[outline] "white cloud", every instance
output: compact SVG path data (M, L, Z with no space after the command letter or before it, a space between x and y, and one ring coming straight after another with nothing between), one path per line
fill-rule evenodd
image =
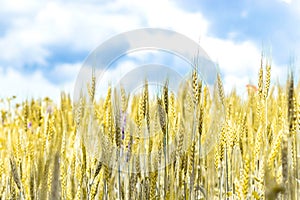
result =
M19 6L15 6L9 1L5 1L3 10L8 13L6 17L10 18L12 26L4 37L0 39L0 49L6 49L5 53L0 56L0 60L19 66L25 63L32 64L32 63L45 64L46 58L52 54L47 47L53 45L65 45L70 46L72 50L89 51L114 34L142 27L153 27L170 28L193 37L196 40L205 34L207 27L207 23L199 13L189 13L178 8L170 2L165 0L161 1L155 0L154 2L138 1L135 0L131 2L120 0L105 4L85 3L80 1L74 2L47 1L41 3L31 0L27 6L17 1Z
M43 75L41 71L35 71L31 73L27 73L25 74L13 68L9 68L5 71L0 66L0 76L1 94L0 98L9 97L15 95L21 100L29 99L33 97L36 98L41 98L47 96L53 98L57 102L59 102L60 96L61 91L69 92L73 92L74 88L75 80L76 76L78 73L80 66L79 64L63 64L55 67L53 72L57 76L61 76L65 81L55 84L47 80Z
M292 0L279 0L281 1L288 4L292 3Z
M1 87L6 86L1 94L7 95L19 93L21 95L58 96L61 85L48 82L39 71L29 74L22 74L20 68L26 64L36 64L40 65L49 64L47 58L56 53L50 51L49 46L56 46L63 45L74 51L90 51L114 34L138 28L147 27L170 28L191 38L197 42L200 38L200 44L212 59L218 62L224 77L225 88L230 88L234 84L243 86L248 79L254 80L258 71L260 60L260 49L249 41L235 43L229 40L218 39L208 35L207 30L210 23L198 12L187 12L174 3L166 0L141 1L137 0L128 1L120 0L98 3L94 1L38 1L30 0L25 2L16 0L12 1L6 0L0 9L10 21L10 27L4 36L0 40L0 49L5 49L0 55L0 63L5 67L10 66L19 67L19 69L8 69L6 73L0 71L0 78ZM53 67L51 75L57 75L59 79L66 79L64 83L69 92L73 92L73 85L80 67L81 63L65 63ZM125 68L113 70L112 74L120 73ZM126 70L130 69L130 63L125 63ZM246 12L241 14L246 16ZM233 32L231 37L235 37Z
M52 84L46 80L40 72L34 72L31 74L23 74L13 69L9 69L5 72L1 71L0 75L1 95L2 95L0 98L8 97L14 95L24 100L24 99L34 97L36 98L49 96L54 98L59 96L61 88Z
M153 27L169 28L189 36L198 41L198 39L206 34L208 23L200 13L190 13L181 9L178 5L169 1L164 0L144 1L134 0L134 5L136 5L136 9L140 10L146 18L148 22L146 26Z
M31 11L35 11L40 8L43 3L43 1L37 1L29 0L25 2L26 1L18 0L11 0L7 1L1 1L1 5L0 10L2 12L18 14L18 15L23 14L28 14L33 12Z
M250 41L246 41L238 43L228 40L224 40L216 38L211 37L207 37L200 41L201 46L205 49L210 56L212 60L217 62L219 66L221 74L223 75L224 80L223 80L226 93L229 93L234 87L240 94L244 94L246 91L246 85L250 83L251 84L257 85L258 80L258 73L261 63L261 50ZM266 52L262 52L265 54L263 61L263 67L267 59L270 63L271 61L272 68L271 81L275 84L278 80L282 85L286 79L287 75L287 67L278 65L277 63L271 60L271 55L266 55Z
M55 79L56 82L61 83L69 82L70 81L74 81L74 80L77 76L82 65L81 63L61 63L63 64L58 64L52 68L54 69L50 71L50 79Z
M207 51L210 56L212 60L216 61L219 65L221 73L225 75L235 75L240 77L243 76L248 76L252 77L254 73L256 73L260 65L260 59L261 55L259 49L252 43L248 41L240 43L236 43L232 41L226 40L216 39L218 38L207 37L200 42L205 50Z
M47 56L54 53L49 51L48 46L59 45L65 45L70 47L74 51L78 50L83 51L89 51L97 46L101 42L112 34L141 26L140 18L136 17L131 14L127 14L125 21L124 16L115 11L106 12L106 9L112 6L111 4L105 5L85 4L84 2L66 3L55 1L48 1L38 6L37 5L24 7L15 7L6 0L5 8L8 13L6 17L10 19L12 27L7 32L4 37L0 38L0 49L6 49L0 56L0 61L12 64L19 67L25 64L37 64L41 65L45 64Z
M105 96L108 88L110 86L116 86L124 75L125 75L133 69L136 68L136 63L131 61L126 61L119 64L114 68L111 68L105 71L104 71L102 76L97 78L96 95L97 99L98 98Z

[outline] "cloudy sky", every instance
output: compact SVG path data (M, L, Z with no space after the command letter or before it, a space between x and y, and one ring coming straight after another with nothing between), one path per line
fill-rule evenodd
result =
M264 51L267 56L272 59L273 81L285 79L287 66L294 65L297 73L299 73L298 58L300 51L300 0L245 0L241 1L229 0L191 0L187 1L179 0L175 1L157 0L148 1L134 0L67 0L63 1L55 0L48 1L44 0L0 0L0 98L13 95L17 95L23 98L45 96L57 98L62 90L73 93L75 81L84 61L93 50L103 42L117 34L135 29L149 27L170 29L185 35L199 43L213 61L217 63L222 74L226 91L235 86L242 91L247 83L251 82L255 83L260 62L261 51ZM118 62L116 71L130 69L134 63L125 59ZM158 56L161 62L165 56ZM109 51L114 51L113 46ZM168 64L168 59L163 63Z

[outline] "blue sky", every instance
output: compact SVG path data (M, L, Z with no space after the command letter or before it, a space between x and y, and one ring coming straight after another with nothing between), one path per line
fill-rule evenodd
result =
M285 64L290 60L289 53L291 57L299 44L300 33L297 27L300 23L299 13L297 9L293 8L295 2L290 2L267 0L263 1L257 0L245 0L239 1L231 0L226 1L218 0L214 1L204 0L200 5L198 0L193 0L188 4L179 2L185 9L194 12L201 12L210 23L208 34L212 36L224 39L230 39L236 42L242 42L249 39L259 46L272 46L272 54L276 62L280 64ZM287 53L282 53L283 49Z
M222 74L225 87L228 92L234 85L243 92L245 84L251 81L255 84L260 61L260 55L262 50L272 59L273 71L273 80L285 78L286 71L292 59L299 74L299 69L297 60L300 49L299 37L300 33L300 3L295 0L249 0L239 1L229 0L225 1L219 0L191 0L187 1L179 0L175 1L157 0L150 1L130 0L99 1L89 0L62 1L30 0L26 1L16 0L0 0L0 98L13 95L17 95L23 98L34 96L48 96L57 98L62 90L73 93L75 81L82 64L91 51L104 41L117 34L134 29L147 27L171 29L185 35L198 42L213 60L218 63ZM118 74L121 68L129 70L131 66L143 63L146 59L139 63L132 58L117 64L115 69L111 70L110 74L105 80ZM165 64L174 64L174 60L161 56L155 59ZM117 50L111 47L107 53Z

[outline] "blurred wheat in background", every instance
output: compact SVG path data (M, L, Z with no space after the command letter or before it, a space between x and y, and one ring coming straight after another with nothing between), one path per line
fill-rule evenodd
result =
M48 98L28 100L24 102L15 102L14 97L1 100L2 107L0 120L0 199L277 199L296 199L299 195L299 164L300 93L300 84L294 82L293 73L289 76L286 85L270 84L272 65L261 63L257 85L247 85L247 98L242 97L233 90L229 95L224 93L222 81L219 74L215 86L214 94L209 94L209 89L202 81L196 71L191 72L190 80L182 83L182 88L176 94L168 90L168 81L155 97L150 95L147 80L141 93L133 95L120 88L109 88L105 99L95 99L95 91L96 77L92 77L87 86L89 90L89 98L82 97L78 104L73 104L69 95L61 93L61 102L57 105ZM225 112L224 119L212 125L213 117L219 117L213 112ZM215 143L207 142L213 138ZM192 91L187 90L190 86Z

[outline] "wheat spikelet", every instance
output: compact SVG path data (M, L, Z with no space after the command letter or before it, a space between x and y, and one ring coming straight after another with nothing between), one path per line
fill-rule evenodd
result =
M167 133L166 132L166 116L165 112L163 108L162 100L158 98L157 100L158 112L159 121L163 134Z
M139 131L139 135L140 133L141 135L143 119L145 118L146 111L144 105L144 96L142 95L139 100L138 111L138 123L137 123Z
M261 126L260 126L257 132L255 145L254 152L254 156L258 159L256 160L260 160L260 154L262 142L263 131Z
M266 73L265 82L265 86L264 95L265 99L268 97L270 84L271 78L271 63L270 65L267 61L266 68Z
M21 182L19 174L17 170L17 167L14 157L11 157L10 159L11 171L13 179L17 186L20 191L21 189Z
M287 188L288 184L287 182L288 180L288 172L289 174L288 167L288 144L287 137L284 133L282 140L281 156L282 164L282 184L286 186ZM288 196L288 188L285 189L285 193L284 195L287 200Z
M263 55L261 58L261 65L259 70L258 85L258 94L260 98L261 99L262 99L263 91L264 80L263 79Z
M220 74L218 72L217 77L217 82L218 92L221 103L223 106L224 108L225 106L225 97L223 85Z
M121 115L118 103L116 101L114 108L115 106L114 118L114 122L115 134L114 139L115 137L115 143L118 149L118 151L121 145L121 136L122 138L121 131L121 118L120 114ZM115 97L116 95L116 90L115 92ZM116 97L115 98L116 100Z
M95 179L98 175L99 174L101 169L102 169L102 162L99 160L96 167L93 177L93 180L95 180Z
M200 107L200 111L198 119L198 129L199 139L201 142L201 137L203 130L204 113L204 109L201 105Z
M130 182L129 187L129 199L131 199L135 198L136 189L137 177L135 174L132 174L130 177L129 184Z
M152 172L150 174L150 199L156 199L156 186L158 174L158 172L156 171Z
M28 130L28 115L29 109L28 102L26 101L24 106L24 110L23 113L24 111L23 115L24 127L24 131L27 132Z
M95 102L94 101L96 86L96 79L95 74L95 70L93 67L91 82L91 84L88 84L88 92L90 99L91 102Z
M294 82L293 73L292 73L289 81L288 94L288 111L289 129L289 136L293 134L295 130L296 119L295 116L295 109L294 92Z
M151 121L150 117L149 102L149 96L148 83L149 82L145 81L145 86L143 96L144 96L143 99L144 99L143 106L145 108L143 108L145 111L144 110L145 114L146 124L147 126L148 134L149 136L151 132L150 125L150 119ZM149 145L150 147L150 144Z
M176 114L175 101L175 97L173 92L171 92L169 103L170 111L169 116L170 114L170 120L175 120L176 118Z
M65 192L67 189L67 176L65 171L65 167L64 164L61 163L60 166L60 174L61 190L61 197L64 198L65 198L66 192Z
M168 87L168 82L167 80L163 88L163 95L162 97L165 110L165 112L168 116L169 106L169 96L168 92L169 94Z
M268 168L270 171L273 167L273 164L276 157L280 151L281 149L281 145L280 147L282 140L282 136L283 136L282 132L283 131L279 132L272 145L270 154L269 155L268 162L267 160Z
M126 95L125 89L122 87L121 88L121 107L122 113L125 113L127 109L128 105L128 103L129 95Z
M85 100L82 96L80 96L79 105L76 109L75 111L75 115L76 129L78 129L82 118L84 116L84 112Z
M192 85L193 95L193 99L194 105L197 105L199 101L199 95L198 78L197 71L195 70L193 70L192 77Z
M242 186L242 190L244 197L247 197L248 195L249 187L250 179L249 181L250 165L250 160L248 155L246 155L244 159L243 168L243 179L242 177L243 182Z
M100 181L101 176L98 176L96 180L96 183L93 184L91 188L90 195L90 199L95 199L96 194L97 195L99 184L101 180ZM106 181L108 180L106 179L105 179Z
M181 157L183 148L184 136L184 127L183 123L181 119L177 120L180 122L177 122L181 124L179 124L180 128L179 126L179 131L177 143L177 156L176 156L178 160Z
M215 170L218 171L219 169L220 161L220 157L219 153L220 155L219 148L217 145L214 150L214 162Z
M221 163L224 158L224 153L226 146L225 147L226 143L226 128L224 125L221 130L219 142L219 150L220 162L221 160Z

